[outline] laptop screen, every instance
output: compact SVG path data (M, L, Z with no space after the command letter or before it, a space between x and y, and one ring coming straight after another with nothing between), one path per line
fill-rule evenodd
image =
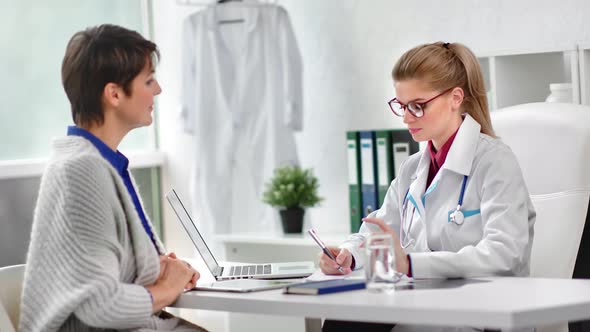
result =
M173 189L165 195L186 231L202 257L207 266L214 276L219 276L220 268L216 260L190 217L183 204L180 200L174 189Z

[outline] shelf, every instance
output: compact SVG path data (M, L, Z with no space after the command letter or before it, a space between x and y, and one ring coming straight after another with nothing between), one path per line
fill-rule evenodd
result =
M495 51L477 53L478 57L485 58L503 56L528 55L540 54L547 53L556 53L560 52L573 51L577 50L577 45L575 44L565 43L560 45L561 44L544 45L540 47L521 49L509 49L493 50Z
M491 77L490 62L491 62L490 58L483 57L485 58L478 58L482 70L486 91L489 91L491 87Z
M496 57L496 79L498 83L496 87L497 108L502 108L514 105L533 102L542 102L550 94L549 83L564 83L571 82L571 70L565 70L565 64L564 57L568 57L561 52L556 53L545 53L539 54ZM568 51L570 57L576 53ZM504 82L510 82L510 84L499 84ZM572 90L578 88L572 86Z
M560 48L556 47L536 50L504 52L496 52L483 56L478 57L483 73L490 109L492 110L525 103L538 102L543 102L550 93L549 84L554 83L572 83L572 103L580 103L580 71L578 63L579 53L576 47L568 47ZM590 68L590 48L586 57L586 68Z
M580 99L582 104L586 105L590 105L590 42L579 44L578 54L579 66L580 95Z

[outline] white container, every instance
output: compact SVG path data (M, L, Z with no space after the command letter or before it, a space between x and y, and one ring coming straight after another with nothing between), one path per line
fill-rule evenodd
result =
M551 91L550 95L546 98L545 102L566 103L573 103L572 83L550 83L550 91Z

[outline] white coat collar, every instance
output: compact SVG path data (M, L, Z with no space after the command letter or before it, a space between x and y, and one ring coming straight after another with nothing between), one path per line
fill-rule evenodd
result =
M469 114L465 114L465 117L452 144L442 168L464 175L469 175L471 170L479 138L481 126L478 122L473 119Z
M476 149L481 126L469 114L465 113L464 119L453 142L442 167L443 168L465 175L469 175ZM423 177L427 178L428 173L431 161L430 158L430 153L424 150L415 172L412 177L412 180Z
M465 114L465 117L456 135L442 168L450 170L463 175L469 175L475 154L481 126L469 114ZM424 216L424 203L422 199L417 199L423 196L430 166L430 153L423 151L417 168L411 179L411 184L409 190L409 197L412 197L411 203L416 207L420 216Z

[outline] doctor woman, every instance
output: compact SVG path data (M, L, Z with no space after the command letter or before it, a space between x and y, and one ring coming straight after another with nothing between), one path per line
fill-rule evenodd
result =
M366 259L361 248L366 235L375 232L391 233L394 238L396 270L416 279L473 277L482 276L528 276L534 224L536 214L516 158L510 148L494 135L489 113L481 69L474 54L463 44L438 42L415 47L401 56L392 72L396 97L388 102L394 116L402 117L414 140L428 143L425 150L410 157L400 168L400 173L390 186L381 208L365 217L359 233L351 235L339 248L330 248L344 269L340 273L336 263L322 253L319 264L325 274L346 274L363 267ZM354 324L347 322L342 326L335 321L327 321L323 330L352 328ZM392 328L378 324L370 324L376 330Z

